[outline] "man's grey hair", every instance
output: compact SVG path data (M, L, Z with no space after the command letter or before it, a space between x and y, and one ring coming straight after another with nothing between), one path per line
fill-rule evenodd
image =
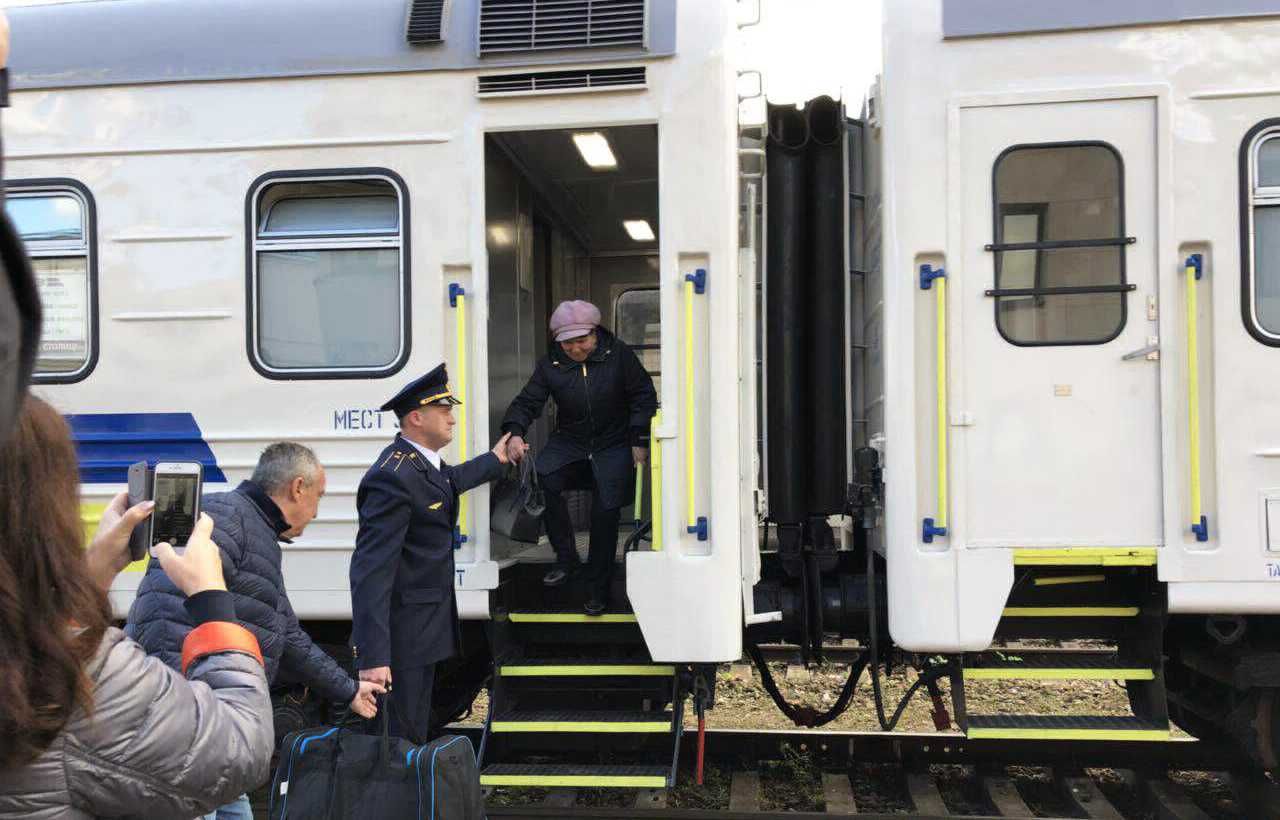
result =
M261 455L251 479L270 495L286 490L295 478L302 477L305 486L310 486L317 480L321 465L314 452L306 446L292 442L278 442L268 446Z

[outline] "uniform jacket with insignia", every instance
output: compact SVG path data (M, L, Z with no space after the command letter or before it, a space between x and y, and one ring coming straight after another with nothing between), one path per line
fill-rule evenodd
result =
M443 462L439 470L408 441L399 436L383 451L362 479L357 494L359 528L349 574L352 599L353 643L357 670L386 666L406 668L429 665L454 655L459 647L459 630L454 589L454 535L461 493L501 477L503 465L491 451L454 467Z

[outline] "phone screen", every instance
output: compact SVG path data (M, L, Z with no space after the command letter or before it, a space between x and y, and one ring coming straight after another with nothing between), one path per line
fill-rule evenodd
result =
M196 474L178 474L157 472L154 479L153 498L155 502L153 516L151 547L164 541L177 548L184 547L194 529L195 521L196 497L199 479Z

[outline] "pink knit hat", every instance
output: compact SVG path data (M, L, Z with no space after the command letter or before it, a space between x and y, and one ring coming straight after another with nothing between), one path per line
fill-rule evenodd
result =
M601 314L598 308L589 302L581 300L562 301L554 311L549 322L551 332L556 342L560 342L586 335L601 323Z

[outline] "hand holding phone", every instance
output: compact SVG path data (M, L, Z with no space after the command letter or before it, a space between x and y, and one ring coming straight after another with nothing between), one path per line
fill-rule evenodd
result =
M132 560L138 559L132 552L137 533L142 532L144 539L148 528L148 520L153 504L145 499L135 502L123 492L114 497L102 514L98 528L87 550L87 558L91 573L103 589L108 589L116 576ZM145 555L145 539L142 546Z
M196 462L161 462L156 465L152 490L152 500L156 503L151 518L149 543L151 556L157 556L155 546L163 541L173 546L176 552L181 552L194 532L200 513L200 501L202 486L202 466Z

